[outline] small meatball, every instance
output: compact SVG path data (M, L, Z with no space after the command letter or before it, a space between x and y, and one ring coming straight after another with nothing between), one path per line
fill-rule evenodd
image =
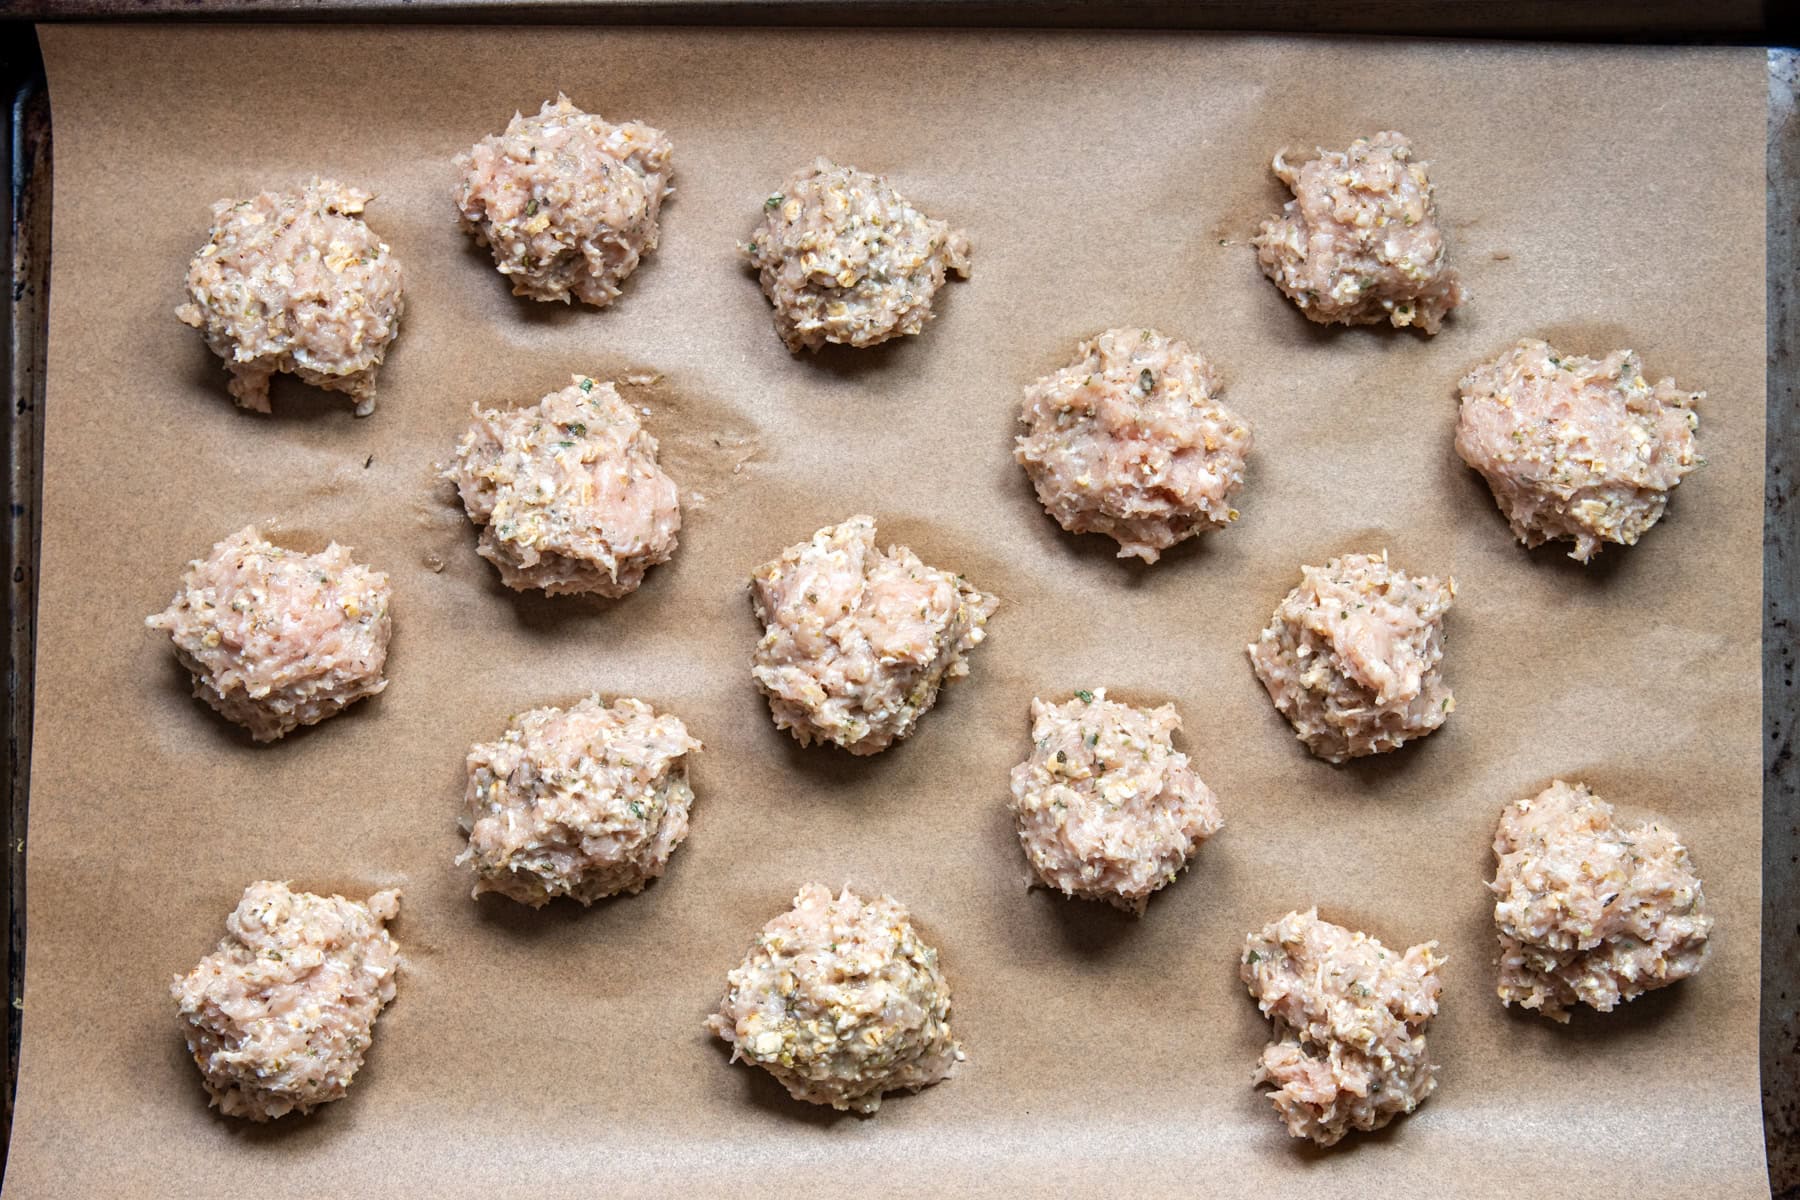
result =
M1280 215L1265 220L1254 240L1261 269L1313 322L1324 324L1415 326L1427 334L1436 333L1446 315L1466 300L1456 271L1445 264L1445 245L1425 164L1413 161L1410 142L1403 134L1382 131L1372 139L1356 139L1346 152L1325 152L1296 168L1277 153L1272 170L1295 193Z
M481 528L477 552L498 567L503 584L515 590L542 589L546 594L591 593L614 599L638 589L648 569L673 557L681 521L677 486L657 463L658 441L642 428L637 411L612 386L577 374L569 387L544 397L537 405L507 411L474 409L475 422L458 443L456 462L442 473L456 485L469 518Z
M167 610L146 619L147 626L169 633L180 662L192 675L194 695L265 743L278 739L299 727L324 721L356 701L383 692L388 682L383 674L391 629L388 575L352 561L348 550L334 542L318 555L277 548L251 525L214 546L209 558L191 561Z
M1498 994L1504 1005L1518 1004L1567 1023L1571 1006L1582 1002L1602 1012L1697 973L1707 958L1707 941L1713 924L1687 850L1672 831L1655 824L1633 827L1615 826L1613 808L1584 786L1557 781L1534 798L1517 800L1503 812L1496 834L1495 918L1501 949Z
M1414 1110L1435 1090L1437 1067L1429 1061L1424 1029L1437 1011L1441 985L1437 972L1446 960L1434 941L1411 947L1402 955L1391 954L1379 940L1323 920L1312 910L1291 913L1247 938L1239 975L1273 1026L1274 1038L1264 1049L1252 1083L1274 1087L1270 1097L1292 1136L1309 1138L1320 1146L1332 1146L1352 1130L1373 1131Z
M210 240L191 261L186 283L191 300L175 310L179 320L202 331L209 348L227 364L230 393L242 408L270 413L269 380L275 372L287 372L318 388L345 393L355 401L355 415L366 416L374 410L378 369L397 334L404 307L402 267L360 216L372 193L315 177L298 194L261 193L251 200L216 202Z
M885 179L821 158L764 201L764 219L745 248L746 258L759 271L762 289L772 305L777 332L790 350L817 349L828 342L866 348L897 336L918 334L933 316L932 301L950 271L963 279L969 277L971 247L965 234L922 214Z
M515 113L503 135L489 135L454 161L464 175L455 196L464 229L490 250L498 270L510 280L514 295L568 303L571 297L602 308L620 294L620 285L658 244L660 206L672 192L671 142L662 131L633 121L619 126L581 110L560 94L531 119Z
M1442 678L1443 620L1455 597L1455 581L1413 575L1389 565L1385 551L1380 556L1355 554L1333 559L1324 567L1302 567L1302 583L1285 597L1257 641L1248 647L1252 667L1277 707L1312 753L1330 762L1391 751L1440 727L1455 707L1453 694Z
M967 674L966 656L985 637L985 625L999 602L952 573L928 567L907 547L876 548L874 518L861 515L821 530L755 571L751 581L752 607L765 632L753 655L753 677L769 701L776 727L790 731L800 743L831 742L857 755L871 755L912 734L920 717L934 706L941 684Z
M398 912L400 892L380 891L363 902L292 891L287 883L263 881L251 884L226 922L227 936L185 976L176 976L171 985L187 1044L213 1103L226 1115L264 1122L341 1099L364 1061L379 1013L394 997L401 960L397 944L384 927Z
M1672 490L1703 461L1696 452L1697 405L1706 394L1680 391L1669 377L1651 387L1631 350L1617 351L1600 360L1560 355L1543 340L1524 339L1493 362L1471 371L1461 382L1461 412L1454 444L1460 457L1484 477L1516 536L1529 548L1557 538L1576 543L1569 556L1585 563L1608 542L1630 546L1662 517Z
M1011 771L1012 806L1022 846L1036 876L1047 886L1072 897L1102 900L1141 915L1151 894L1176 879L1200 845L1223 826L1214 795L1190 768L1187 756L1172 749L1171 734L1182 725L1173 704L1145 710L1108 699L1100 688L1059 705L1033 699L1033 752Z
M948 1028L951 994L938 965L938 950L920 941L906 909L888 896L865 902L846 887L835 900L827 888L814 884L802 887L791 910L766 924L741 965L730 972L719 1012L707 1019L706 1028L733 1046L732 1061L744 1059L767 1070L798 1100L866 1114L877 1112L884 1092L908 1089L914 1092L950 1076L967 1056Z
M546 706L515 717L500 741L474 745L467 758L466 812L461 822L470 844L455 862L472 865L478 877L472 895L493 891L535 908L565 894L586 904L619 893L636 893L662 873L673 850L686 836L693 793L687 778L687 755L702 748L679 719L636 699L618 699L608 708L594 695L566 710Z
M1072 364L1028 386L1020 419L1029 431L1016 439L1015 459L1026 469L1046 510L1070 533L1102 532L1120 542L1119 557L1136 556L1154 564L1164 550L1192 536L1227 525L1239 515L1229 501L1240 489L1253 435L1243 419L1215 399L1219 386L1214 366L1182 342L1147 329L1114 329L1080 345Z

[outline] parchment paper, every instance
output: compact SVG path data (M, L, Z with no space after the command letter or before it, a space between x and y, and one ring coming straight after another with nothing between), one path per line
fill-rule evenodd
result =
M1763 424L1763 229L1760 54L1098 35L135 27L43 30L56 122L55 245L24 1059L8 1196L1023 1195L1764 1195L1757 1090L1759 538ZM1146 570L1047 520L1009 454L1020 388L1101 328L1129 322L1185 336L1217 362L1258 440L1239 525ZM528 706L571 702L593 688L672 707L703 740L692 835L648 892L586 910L472 902L456 854L464 752ZM1632 815L1661 814L1693 847L1718 924L1714 958L1698 979L1564 1029L1495 1001L1489 841L1501 806L1559 776L1586 780ZM748 570L820 526L866 509L888 534L1003 598L989 640L910 743L868 761L792 744L749 682ZM244 883L265 876L356 895L398 884L407 972L348 1101L260 1130L211 1115L177 1032L165 984L213 945ZM897 895L941 950L969 1060L959 1078L861 1120L800 1106L700 1030L749 939L809 879ZM1459 375L1527 333L1588 355L1630 345L1653 372L1706 391L1700 470L1646 541L1588 567L1521 549L1450 445ZM477 403L531 403L578 371L613 376L660 371L638 395L690 500L679 555L614 605L507 594L431 473ZM273 420L234 411L218 364L171 314L215 198L294 184L318 170L376 190L368 215L408 270L408 312L371 419L305 387L279 387ZM387 694L280 745L255 748L191 699L165 639L144 629L188 559L252 519L305 546L336 536L394 578L396 632ZM1397 946L1436 937L1451 957L1432 1041L1442 1088L1413 1118L1324 1154L1292 1142L1248 1077L1268 1030L1234 975L1244 932L1310 903ZM1033 695L1096 686L1180 705L1190 751L1229 823L1141 919L1031 891L1003 802ZM563 88L581 105L670 130L679 173L660 248L604 313L516 301L453 220L450 156ZM1243 653L1304 562L1385 546L1407 567L1457 577L1446 668L1460 705L1444 730L1403 753L1340 769L1311 759L1270 706ZM1258 273L1245 238L1283 198L1269 156L1397 127L1428 157L1471 302L1437 338L1310 326ZM819 152L877 171L974 238L974 279L949 288L926 335L870 352L789 356L736 252L767 193Z

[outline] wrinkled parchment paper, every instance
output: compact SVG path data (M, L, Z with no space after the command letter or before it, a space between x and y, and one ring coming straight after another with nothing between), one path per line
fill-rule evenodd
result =
M24 1060L8 1196L1127 1194L1756 1196L1765 1193L1757 1099L1759 537L1763 423L1763 214L1760 52L1567 49L1159 36L470 29L44 29L56 125L55 246ZM456 855L464 751L521 710L595 690L672 707L703 740L692 835L648 892L587 910L471 901ZM748 571L821 525L855 513L1003 598L989 641L912 741L869 761L796 745L775 731L749 678ZM399 885L408 969L350 1098L308 1118L252 1129L211 1114L177 1032L165 984L213 945L244 883L264 876L355 895ZM1135 322L1184 336L1215 360L1258 438L1239 524L1146 570L1050 523L1009 454L1021 385L1066 361L1081 336ZM1660 813L1693 847L1718 924L1715 956L1699 979L1564 1028L1495 1001L1488 844L1501 806L1559 776L1584 779L1634 817ZM809 879L895 894L941 949L969 1059L958 1079L859 1119L799 1106L700 1029L750 938ZM1459 375L1526 333L1588 355L1630 345L1653 372L1706 392L1700 470L1646 541L1587 567L1520 547L1450 444ZM615 605L506 593L432 472L474 404L530 403L577 372L627 376L689 500L679 556ZM318 170L378 192L367 216L407 268L408 312L373 418L353 420L343 399L281 385L273 420L233 410L219 365L171 312L214 199L297 183ZM335 536L394 578L396 632L386 695L279 745L256 748L191 699L165 639L144 629L188 559L252 519L306 548ZM1267 1030L1234 974L1245 931L1310 903L1397 946L1436 937L1451 958L1432 1040L1442 1087L1415 1117L1324 1154L1292 1142L1248 1079ZM1030 890L1004 804L1008 768L1026 752L1030 697L1103 685L1128 698L1177 702L1189 751L1229 822L1142 920ZM516 301L453 219L450 156L562 88L586 108L667 128L678 150L663 245L603 313ZM1457 577L1446 667L1459 707L1443 732L1385 759L1337 769L1310 758L1270 706L1243 653L1304 562L1385 546L1406 567ZM1266 167L1273 151L1403 129L1429 161L1471 302L1438 337L1311 327L1258 273L1245 239L1285 195ZM871 351L790 356L735 254L769 192L819 152L877 171L974 239L974 270L923 337Z

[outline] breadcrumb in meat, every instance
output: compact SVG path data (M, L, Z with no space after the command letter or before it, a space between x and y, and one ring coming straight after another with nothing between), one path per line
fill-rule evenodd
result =
M1325 567L1302 567L1302 581L1277 607L1269 625L1248 649L1253 668L1278 709L1313 753L1331 763L1392 750L1441 726L1455 707L1454 695L1442 678L1443 620L1456 594L1456 581L1411 574L1389 564L1385 551L1380 555L1351 554L1330 560Z
M616 699L609 707L593 695L568 709L540 708L515 717L499 741L474 745L467 758L468 779L463 827L470 842L456 862L473 866L478 878L473 893L496 892L537 908L557 896L571 896L584 904L619 893L636 893L662 873L673 850L686 836L693 793L687 777L687 755L702 748L679 719L636 699Z
M642 428L638 411L622 399L613 385L576 374L570 387L544 397L537 405L511 410L475 410L475 422L457 445L456 460L442 475L456 484L469 518L481 528L477 552L498 567L503 584L516 590L541 589L547 594L590 593L617 599L639 588L649 567L668 561L676 551L681 518L677 486L657 463L657 440Z
M1016 439L1015 459L1026 469L1047 512L1071 533L1098 532L1118 540L1120 558L1134 555L1154 564L1162 551L1192 536L1230 524L1239 514L1230 501L1241 488L1252 437L1248 423L1216 399L1220 387L1214 366L1183 342L1149 329L1117 328L1081 344L1071 364L1027 387L1020 420L1028 429Z
M191 561L167 610L146 619L147 626L170 634L179 660L192 676L194 694L261 742L276 740L299 727L323 721L359 699L381 693L387 686L384 669L391 628L391 591L386 574L353 562L348 550L334 542L319 554L306 554L272 545L251 525L214 546L208 558Z
M1704 964L1713 923L1687 850L1673 832L1655 823L1636 827L1615 824L1612 807L1583 785L1557 781L1535 797L1516 801L1503 812L1495 837L1496 877L1489 886L1496 896L1495 917L1501 948L1498 994L1503 1003L1535 1010L1566 1023L1572 1006L1583 1003L1602 1012L1697 973Z
M1473 370L1460 382L1461 404L1455 446L1463 460L1483 475L1516 536L1529 547L1560 538L1575 542L1569 556L1585 563L1608 543L1631 545L1662 517L1673 489L1703 461L1696 449L1697 406L1706 394L1679 390L1670 377L1649 385L1634 352L1616 351L1599 360L1561 354L1540 339L1524 339L1493 362Z
M873 754L912 734L920 717L934 706L942 683L967 674L966 656L985 638L985 625L999 602L952 573L927 566L907 547L876 548L874 518L862 514L820 531L753 572L750 598L765 632L753 655L753 677L768 700L777 727L791 732L803 745L824 740L859 755Z
M1295 167L1277 153L1272 170L1295 193L1280 215L1265 220L1253 241L1262 270L1312 321L1326 324L1415 326L1427 334L1436 333L1446 315L1467 300L1456 271L1445 262L1445 242L1437 221L1434 191L1424 163L1414 160L1409 139L1392 131L1354 141L1346 152L1320 151L1318 157Z
M828 342L866 348L897 336L918 334L933 316L933 300L949 273L968 278L971 250L967 235L922 214L884 178L819 158L811 168L800 172L764 201L762 220L744 250L748 263L758 270L763 291L773 307L777 332L790 350L817 349Z
M770 1072L797 1100L868 1114L878 1110L884 1093L904 1089L916 1092L951 1075L967 1056L949 1028L951 996L939 966L937 950L921 941L905 908L888 896L865 902L846 887L835 900L824 886L803 886L790 911L768 922L740 966L731 971L719 1012L706 1021L706 1028L733 1046L732 1060L744 1059Z
M1151 894L1175 880L1202 843L1223 827L1214 795L1191 769L1187 756L1172 749L1171 735L1181 724L1173 704L1146 710L1108 699L1102 688L1079 692L1063 705L1033 699L1032 753L1011 772L1012 807L1021 844L1037 878L1067 896L1103 900L1127 911L1142 913Z
M251 884L227 921L227 937L186 976L176 976L171 985L186 1040L212 1104L225 1114L261 1123L341 1099L363 1063L379 1013L394 997L401 960L398 947L384 925L398 914L399 891L380 891L363 902L292 891L287 883L262 881Z
M661 130L633 121L618 126L579 109L561 93L529 119L516 112L503 134L487 136L454 161L463 174L455 196L463 227L491 251L497 269L509 279L514 294L542 301L570 301L571 297L601 308L620 295L620 285L658 244L660 206L672 192L672 143Z
M351 396L358 417L374 411L378 369L397 334L404 306L402 269L385 244L360 217L371 193L316 176L299 193L261 193L249 200L216 202L209 241L192 260L186 280L190 301L175 310L179 320L202 331L210 349L224 361L231 376L229 391L241 407L269 413L269 379L276 372L292 373L311 385Z
M1274 1038L1264 1049L1252 1083L1271 1087L1270 1099L1292 1135L1330 1147L1352 1130L1373 1131L1414 1110L1435 1090L1437 1067L1430 1061L1424 1030L1437 1011L1441 985L1437 972L1445 961L1434 940L1394 954L1372 937L1320 919L1315 909L1291 913L1246 938L1239 976L1273 1025Z

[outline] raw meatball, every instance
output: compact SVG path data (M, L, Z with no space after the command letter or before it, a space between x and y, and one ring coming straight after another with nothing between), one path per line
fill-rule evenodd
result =
M1412 1111L1435 1090L1437 1067L1429 1061L1424 1028L1436 1013L1441 984L1436 971L1445 961L1434 941L1411 947L1402 955L1390 953L1377 939L1322 920L1312 910L1291 913L1247 938L1239 975L1273 1025L1274 1039L1265 1047L1252 1083L1274 1087L1270 1098L1292 1135L1329 1147L1352 1130L1372 1131Z
M1674 833L1658 825L1616 827L1611 806L1582 786L1557 781L1535 798L1516 801L1503 813L1496 834L1495 919L1501 946L1498 996L1567 1023L1571 1006L1583 1002L1603 1013L1646 992L1694 975L1705 962L1712 921L1688 853Z
M383 672L391 628L388 576L352 561L348 550L334 542L318 555L277 548L251 525L214 546L209 558L191 561L167 610L147 618L146 625L170 634L179 660L192 676L194 694L261 742L277 740L298 727L321 722L359 699L381 693L388 684Z
M1214 795L1190 768L1187 756L1172 749L1171 734L1182 725L1173 704L1147 710L1107 699L1104 689L1081 691L1061 706L1033 699L1033 754L1011 770L1012 807L1022 845L1035 874L1044 884L1069 896L1103 900L1141 915L1151 894L1175 879L1201 844L1223 826Z
M672 558L681 521L677 485L657 465L657 440L642 428L638 413L611 386L577 374L569 387L544 397L538 405L508 411L475 409L475 422L458 444L456 462L442 474L456 484L468 515L481 529L477 551L498 567L503 584L516 590L541 588L547 595L588 592L615 599L638 589L648 568Z
M618 126L580 110L561 94L531 119L515 113L503 135L489 135L454 161L464 175L456 196L463 227L490 249L498 270L510 279L514 295L567 303L572 295L587 304L604 308L619 294L619 286L658 244L660 204L672 191L671 142L662 131L634 121Z
M563 894L587 903L622 892L636 893L663 872L671 852L686 836L693 793L687 778L687 754L702 747L680 720L636 699L618 699L608 708L594 695L565 710L547 706L516 717L498 742L474 745L467 758L466 811L462 823L470 844L456 862L472 864L478 876L473 895L494 891L536 908Z
M1641 365L1631 350L1617 351L1600 360L1562 356L1543 341L1525 338L1495 361L1470 372L1461 382L1461 413L1454 444L1461 458L1483 475L1518 539L1531 548L1556 538L1575 541L1570 556L1585 563L1608 542L1630 545L1661 518L1671 492L1702 460L1695 450L1696 406L1705 394L1680 391L1668 377L1651 386L1641 374Z
M906 909L888 896L865 902L846 887L835 901L824 886L803 886L791 910L768 922L740 966L731 971L719 1012L708 1019L705 1027L733 1046L732 1060L745 1059L769 1071L797 1100L865 1113L875 1113L885 1092L906 1088L915 1092L952 1074L966 1055L948 1027L951 995L938 965L938 951L919 940Z
M1452 692L1441 677L1442 622L1455 597L1455 581L1413 575L1389 565L1385 551L1380 556L1353 554L1331 560L1325 567L1302 567L1302 583L1285 597L1257 641L1247 648L1254 669L1276 706L1313 753L1330 762L1390 751L1441 726L1455 706Z
M288 372L315 386L351 396L358 417L374 411L378 367L398 332L404 305L401 266L360 216L372 194L315 176L298 194L261 193L249 201L220 200L215 206L210 240L191 262L186 283L191 300L175 311L181 321L202 331L210 349L225 362L231 377L228 390L241 407L269 413L268 381L274 372Z
M1119 557L1137 556L1154 564L1163 550L1200 533L1224 526L1239 516L1229 500L1240 490L1252 437L1247 422L1215 399L1219 383L1213 365L1182 342L1149 329L1113 329L1081 345L1072 364L1026 387L1021 421L1029 431L1016 439L1015 458L1025 467L1046 510L1070 533L1103 532L1120 543Z
M791 732L804 745L829 741L857 755L874 754L912 733L920 717L934 706L941 684L967 674L966 655L985 638L984 626L999 602L952 573L928 567L907 547L876 548L874 518L860 515L821 530L755 571L750 582L753 607L766 632L753 654L753 676L768 699L777 727Z
M1253 241L1264 273L1315 323L1356 325L1389 322L1395 327L1416 326L1427 334L1435 333L1446 315L1466 300L1456 271L1445 264L1445 243L1437 222L1435 201L1424 163L1413 161L1410 143L1403 134L1382 131L1372 139L1356 139L1345 153L1319 151L1319 157L1296 167L1277 154L1272 169L1295 194L1281 215L1265 220Z
M933 316L932 302L948 271L967 279L971 249L966 235L922 214L883 178L821 159L764 201L765 216L746 247L747 261L759 271L762 289L773 306L776 329L789 350L817 349L827 342L867 347L897 336L917 334Z
M171 985L187 1043L213 1104L225 1114L260 1123L341 1099L364 1060L379 1012L394 998L401 961L397 944L383 926L398 913L399 891L380 891L363 902L292 891L287 883L262 881L251 884L227 921L227 937L186 976L176 976Z

